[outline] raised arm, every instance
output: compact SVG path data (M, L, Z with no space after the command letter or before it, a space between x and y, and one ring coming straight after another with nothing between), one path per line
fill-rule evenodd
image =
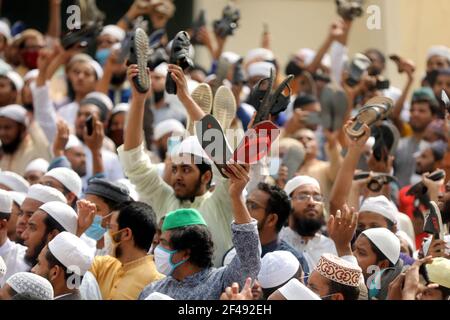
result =
M93 126L93 131L91 135L88 135L86 127L83 134L83 138L85 143L90 150L92 154L93 168L93 176L99 175L105 173L103 162L101 149L102 149L104 137L104 128L102 122L95 118L94 117Z
M353 176L367 140L370 136L370 128L364 125L365 134L357 140L352 140L347 136L348 144L347 142L348 148L341 167L338 173L331 192L330 201L330 211L333 215L337 210L341 210L346 202L352 186ZM344 127L344 130L353 123L349 120Z
M49 0L49 22L47 31L47 35L55 39L59 39L61 35L61 4L62 0Z
M194 121L198 121L202 119L205 115L201 108L197 105L190 95L188 91L187 82L185 76L180 66L174 65L169 65L168 70L169 72L167 76L171 76L175 82L177 86L177 95L182 104L184 105L188 113L190 118Z
M405 104L406 100L413 85L415 80L414 75L414 69L412 65L404 65L403 67L405 72L407 76L407 80L404 88L400 97L396 102L392 111L391 118L394 123L400 132L401 134L403 131L403 122L401 119L401 113Z
M345 204L341 210L337 210L335 214L330 215L327 225L327 230L330 237L334 242L337 250L338 256L348 256L352 255L351 241L355 232L357 226L358 218L358 213L352 207L351 209Z

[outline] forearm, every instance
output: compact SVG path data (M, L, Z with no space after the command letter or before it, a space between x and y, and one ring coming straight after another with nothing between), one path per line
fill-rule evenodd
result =
M47 33L50 37L59 39L61 35L61 15L60 17L61 2L59 1L50 1L49 6L49 23Z
M136 148L142 144L142 124L144 113L145 100L139 98L133 97L131 102L131 106L128 115L128 124L126 127L124 139L124 150L127 151Z
M111 69L107 64L104 69L104 73L102 78L97 82L96 89L97 92L101 92L107 95L108 95L109 88L111 80L113 76L113 73Z
M320 66L323 58L330 47L333 41L331 37L327 37L326 41L324 42L318 51L313 60L307 67L307 71L311 73L312 74L314 74Z
M328 172L328 178L333 181L334 181L341 166L343 161L343 159L340 153L341 153L341 147L338 141L337 141L332 145L331 146L328 142L326 145L326 152L328 156L329 162L330 164Z
M336 179L333 185L330 198L330 213L334 215L337 210L342 208L345 203L346 203L348 195L350 192L353 179L354 172L361 155L361 150L356 148L352 148L348 150L341 167L337 174Z
M102 155L101 150L91 150L92 154L93 168L93 176L95 176L97 174L104 173L104 169Z
M52 102L50 98L49 88L47 84L41 79L34 84L31 85L31 89L33 100L34 111L35 118L45 134L49 143L53 143L56 135L57 129L56 123L57 119L57 115Z
M244 198L242 194L238 197L234 196L231 197L231 202L233 210L234 216L234 223L237 225L250 223L252 219L245 204Z
M134 6L132 6L122 18L117 22L117 26L126 31L130 30L131 29L131 25L132 23L139 15L138 11L136 10Z
M414 80L413 78L409 78L403 90L402 94L395 104L394 109L392 113L392 119L397 121L399 120L405 103L410 90L413 84Z
M180 95L179 98L182 103L186 109L190 118L194 121L200 121L205 115L205 114L202 110L192 98L189 94L185 96Z

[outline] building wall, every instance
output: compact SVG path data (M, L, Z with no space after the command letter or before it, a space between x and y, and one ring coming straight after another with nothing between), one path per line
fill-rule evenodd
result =
M444 44L450 47L450 34L448 26L448 18L450 14L450 0L366 0L365 9L370 5L378 5L381 10L382 23L381 30L369 30L366 25L368 14L355 21L350 35L349 46L351 54L373 47L378 48L387 54L395 53L412 59L418 64L417 79L424 74L426 52L431 45L438 44ZM317 49L326 37L331 22L338 17L335 11L335 0L236 0L235 2L241 10L242 20L235 36L231 37L227 43L225 50L231 50L243 55L252 48L260 46L263 23L268 23L272 36L272 47L279 61L284 65L291 54L303 47ZM206 10L209 23L220 16L222 8L226 5L227 0L196 0L194 6L195 15L202 8ZM398 75L394 63L388 63L388 75L394 85L402 87L404 82L404 75ZM208 56L201 47L198 51L203 62Z

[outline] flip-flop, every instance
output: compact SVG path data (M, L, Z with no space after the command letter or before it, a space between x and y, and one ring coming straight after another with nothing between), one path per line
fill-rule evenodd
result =
M434 235L436 239L439 239L444 240L445 232L443 225L441 213L438 206L437 205L434 201L430 201L429 211L427 215L426 216L423 231L430 234Z
M248 164L252 164L257 162L270 153L272 143L277 139L280 133L280 129L270 121L258 122L252 129L247 130L244 137L235 151L233 155L233 160L237 162L243 162Z
M214 97L213 104L212 114L217 120L221 125L224 130L228 130L232 122L236 115L237 108L236 101L232 92L230 89L224 86L218 87L218 89Z
M196 122L195 127L197 139L204 150L214 163L223 177L228 178L223 173L222 169L227 170L227 161L231 159L233 152L225 136L222 128L219 122L213 116L208 114L203 117L200 121Z
M363 126L365 124L369 126L369 127L377 121L382 119L386 117L392 108L393 104L392 100L386 97L375 97L371 99L359 110L357 115L352 119L353 123L347 130L347 134L354 138L358 138L364 135L364 131Z
M423 183L422 181L419 182L410 187L406 194L418 197L416 196L421 196L426 194L428 189ZM427 178L433 181L438 181L444 178L445 176L445 171L443 170L436 170L435 172L431 173Z
M213 96L211 89L209 85L205 83L200 83L194 90L191 95L192 98L202 110L206 114L210 114L212 107ZM187 129L192 136L194 133L194 122L188 116L188 120Z
M180 66L184 70L188 68L193 66L193 61L189 56L190 40L189 35L184 31L179 31L173 40L169 59L170 63ZM177 94L177 89L175 81L171 78L171 73L169 72L166 78L166 91L170 94Z
M139 92L144 93L148 91L150 87L150 78L147 71L148 56L149 50L149 46L148 37L144 30L140 28L137 28L131 39L130 53L128 61L128 64L137 64L139 69L139 74L133 78L133 82L136 88Z

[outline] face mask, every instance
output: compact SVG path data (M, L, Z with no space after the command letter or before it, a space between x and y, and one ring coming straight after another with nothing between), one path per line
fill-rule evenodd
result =
M105 233L104 237L105 245L105 249L107 254L113 257L117 257L117 248L120 244L121 241L117 241L113 238L117 235L124 230L119 230L119 231L112 234L109 232Z
M95 215L94 220L90 227L86 230L85 234L89 237L97 241L99 240L103 237L107 230L101 226L101 223L103 219L103 217L98 215Z
M25 51L22 56L25 66L30 69L36 69L37 67L37 61L39 52L37 51Z
M95 58L99 63L102 67L103 66L105 65L107 60L109 56L111 51L111 50L107 48L105 49L101 49L96 51Z
M172 263L172 259L173 255L177 252L177 250L173 250L171 251L164 248L160 245L158 245L155 249L154 253L155 261L156 266L158 271L159 272L167 276L171 275L177 267L181 265L187 261L188 259L183 260L175 264Z

